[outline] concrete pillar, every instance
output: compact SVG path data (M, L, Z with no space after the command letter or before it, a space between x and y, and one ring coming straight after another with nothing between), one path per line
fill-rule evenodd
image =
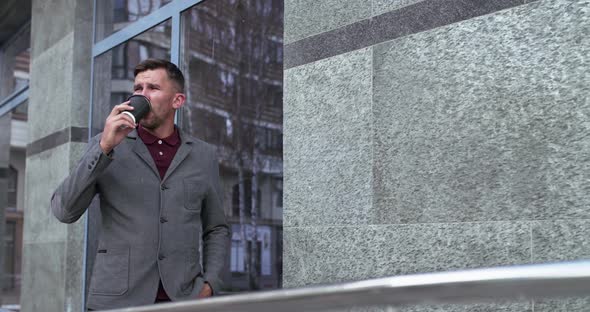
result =
M82 221L69 225L59 223L50 212L49 203L53 191L70 171L83 152L87 140L88 112L90 93L90 69L92 38L92 1L80 0L57 0L53 1L33 0L32 6L31 39L32 45L29 108L29 142L27 150L26 186L25 211L22 294L21 301L22 311L81 311L83 298L84 225Z

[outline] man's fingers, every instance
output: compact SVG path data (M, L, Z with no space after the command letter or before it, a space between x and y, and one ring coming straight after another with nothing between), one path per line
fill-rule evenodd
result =
M127 114L121 114L116 117L121 118L127 120L130 124L134 124L132 117L131 117Z
M123 126L123 129L131 129L135 128L136 125L132 122L127 120L120 124Z
M111 116L107 119L107 123L115 123L120 121L121 120L127 121L129 124L134 125L133 119L127 114L116 114Z
M133 107L129 106L129 101L124 102L124 103L114 106L106 121L101 142L101 146L102 150L111 149L118 145L125 136L135 129L136 126L131 117L126 114L122 114L120 113L126 110L133 110Z
M122 112L128 110L133 110L134 108L128 104L131 102L127 101L121 104L117 105L114 106L110 114L112 116L118 115Z
M135 125L132 121L130 117L124 114L120 115L118 115L113 118L112 124L116 132L117 131L129 128L135 128Z

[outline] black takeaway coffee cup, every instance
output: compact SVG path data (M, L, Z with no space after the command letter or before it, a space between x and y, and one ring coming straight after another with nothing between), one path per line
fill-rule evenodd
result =
M129 97L127 101L130 101L129 105L135 108L134 110L128 111L124 111L121 113L126 114L132 118L134 123L136 124L151 111L151 104L148 98L142 95L137 94Z

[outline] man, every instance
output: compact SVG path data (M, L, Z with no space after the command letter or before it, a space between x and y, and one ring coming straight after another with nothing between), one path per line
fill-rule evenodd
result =
M101 224L96 259L91 278L88 309L106 309L149 304L162 301L187 300L210 296L219 290L220 278L227 252L229 233L222 206L222 193L215 150L213 146L189 136L174 125L174 112L185 104L183 73L173 64L164 60L148 59L135 67L134 94L144 95L151 101L152 109L136 126L128 115L120 112L133 109L128 101L115 106L106 120L103 132L92 139L78 165L52 195L51 208L56 218L65 223L75 222L86 210L94 196L98 194L100 201ZM201 268L200 246L203 252Z

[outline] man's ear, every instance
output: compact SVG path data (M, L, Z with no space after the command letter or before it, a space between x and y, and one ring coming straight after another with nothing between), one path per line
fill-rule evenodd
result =
M181 93L176 93L173 100L173 107L174 109L178 109L182 107L184 104L186 100L186 98L185 94Z

